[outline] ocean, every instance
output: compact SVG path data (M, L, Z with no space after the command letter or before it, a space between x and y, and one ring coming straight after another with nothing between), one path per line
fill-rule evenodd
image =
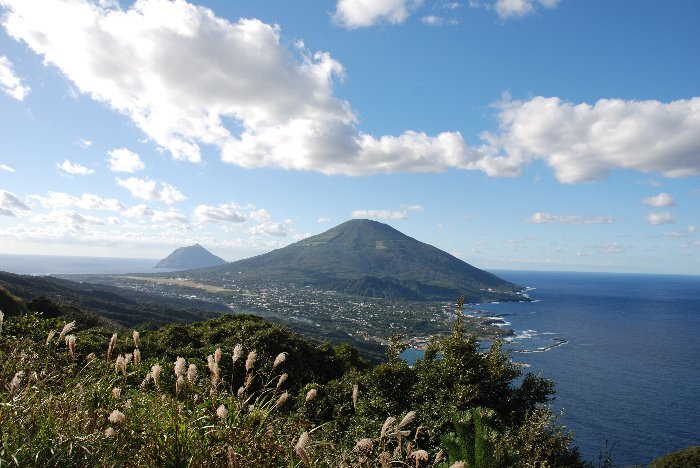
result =
M700 443L700 276L650 275L509 271L495 271L497 275L515 283L533 288L528 294L535 302L521 303L480 304L485 316L500 316L518 335L508 346L515 361L531 365L526 370L551 379L556 383L556 397L552 406L555 411L566 410L560 422L575 433L575 441L585 459L595 463L608 442L616 466L648 463L659 456Z
M529 365L525 370L550 378L556 383L556 397L552 404L554 411L566 410L560 421L575 434L575 442L586 460L595 462L607 444L614 444L613 457L616 466L643 464L669 452L700 444L700 282L700 276L648 275L513 271L494 271L500 276L515 283L532 288L528 293L534 302L520 303L482 304L475 307L485 316L500 316L518 335L506 346L515 361ZM153 259L135 259L10 255L0 256L0 270L26 274L112 274L156 272Z

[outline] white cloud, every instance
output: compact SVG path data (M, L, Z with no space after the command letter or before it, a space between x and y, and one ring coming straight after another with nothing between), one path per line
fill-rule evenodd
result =
M499 16L503 19L523 17L534 12L536 8L537 4L548 9L552 9L558 6L560 0L496 0L496 1L493 7Z
M591 216L589 217L581 215L555 215L539 212L535 212L527 221L531 223L544 224L570 224L583 225L606 224L612 224L615 219L611 216Z
M169 205L187 199L178 189L171 185L166 183L160 183L160 189L158 189L158 184L154 181L147 178L141 179L135 177L131 177L127 179L116 178L117 184L127 189L131 194L135 198L153 201L160 201Z
M339 25L348 29L352 29L371 26L381 22L385 22L393 24L403 23L416 8L422 5L423 0L338 0L336 6L336 10L333 16L334 22Z
M109 157L108 161L110 165L110 170L114 172L122 172L133 173L145 168L144 164L141 160L138 154L131 151L125 148L117 148L119 149L114 149L108 152Z
M528 101L507 101L499 104L500 135L485 133L481 136L488 145L481 150L493 153L475 164L490 175L511 175L518 173L522 165L540 158L553 168L558 179L566 184L601 179L614 169L630 169L645 172L657 172L669 177L700 175L700 98L663 103L656 101L627 101L616 99L603 99L592 105L584 103L576 105L556 98L536 97Z
M447 131L432 135L409 129L399 135L373 135L357 130L358 117L349 103L334 96L334 82L344 76L343 66L327 53L310 51L299 41L295 47L280 39L281 29L252 18L231 22L216 16L211 10L182 1L140 0L127 9L104 7L86 0L0 0L5 7L3 26L13 38L20 40L67 76L78 90L128 116L148 137L178 160L201 161L200 144L218 148L223 161L248 168L270 167L317 171L327 174L363 175L400 172L438 172L453 168L482 171L492 176L514 176L520 174L523 166L540 158L552 167L561 182L574 183L598 179L619 168L659 173L672 178L700 174L700 97L672 102L605 100L592 104L572 104L556 98L535 97L529 100L500 103L498 113L499 131L482 133L483 145L468 147L459 131ZM363 3L339 1L337 15L358 13L355 23L404 18L416 2L367 0ZM558 1L531 0L528 4L554 8Z
M449 25L454 25L458 24L458 20L451 18L446 18L434 15L428 15L421 18L421 21L425 24L431 26L441 26L446 24Z
M7 172L14 173L15 171L13 168L9 166L4 164L0 164L0 170L6 171Z
M140 204L131 207L123 211L123 215L130 218L137 218L149 216L154 216L154 211L150 207L144 204Z
M265 222L252 227L247 231L254 235L266 234L279 237L283 237L287 236L287 230L282 224L278 223L269 222Z
M84 193L79 197L74 196L66 193L49 191L46 198L37 195L33 195L28 198L36 200L44 207L53 210L75 207L87 210L100 211L113 211L120 212L126 210L127 207L117 199L105 199L93 194L88 193Z
M331 220L330 218L326 217L322 217L317 220L318 225L319 224L326 224L330 222Z
M627 251L633 248L633 246L628 244L610 243L606 244L600 244L587 246L587 247L600 251L601 253L612 254L622 253Z
M80 137L76 143L79 146L82 148L86 149L92 146L92 141L81 138Z
M354 210L351 215L352 218L370 218L388 220L404 220L408 219L406 211L378 210Z
M60 169L69 174L76 175L89 175L94 173L95 171L77 163L71 163L67 158L63 163L57 164L57 168Z
M16 217L18 211L29 211L31 210L25 203L20 200L18 196L13 193L4 190L0 190L0 216Z
M657 225L670 224L675 223L675 219L672 213L665 211L661 212L656 212L647 214L644 219L651 225Z
M79 213L73 210L63 209L60 209L46 213L37 215L32 217L31 221L39 223L43 223L56 224L69 227L76 229L80 229L85 225L103 225L105 224L104 220L94 216Z
M697 232L697 226L693 225L689 225L686 231L667 231L662 233L663 237L675 238L679 238L694 237Z
M676 203L672 196L666 193L660 193L659 195L643 199L642 203L648 206L659 207L663 207L674 206Z
M229 222L236 223L242 223L246 221L246 217L240 212L240 208L234 203L230 203L217 206L201 205L196 206L194 210L194 217L198 222L207 223Z
M157 210L153 212L152 221L157 224L165 224L166 226L179 225L183 225L189 223L188 218L176 209L171 208L167 211Z
M0 86L6 94L21 102L30 93L30 88L22 84L22 80L16 76L12 67L12 64L6 56L0 56Z

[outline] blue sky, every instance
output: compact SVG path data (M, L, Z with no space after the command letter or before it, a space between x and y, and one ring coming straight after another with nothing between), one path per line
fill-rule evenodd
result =
M175 248L197 242L230 261L278 248L355 217L377 219L485 269L529 269L700 274L700 62L699 1L634 0L443 0L229 1L0 0L0 253L161 258Z

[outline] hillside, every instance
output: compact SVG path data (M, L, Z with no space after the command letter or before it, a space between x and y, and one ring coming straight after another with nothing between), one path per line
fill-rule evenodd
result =
M211 268L182 273L187 277L215 283L226 280L280 283L293 283L315 286L351 294L412 300L454 300L464 294L471 303L492 300L521 300L516 294L520 287L473 266L437 248L412 238L385 224L369 220L350 220L323 233L262 255Z
M167 257L160 261L154 268L189 269L210 267L225 264L225 260L211 253L199 244L196 244L191 246L178 248Z

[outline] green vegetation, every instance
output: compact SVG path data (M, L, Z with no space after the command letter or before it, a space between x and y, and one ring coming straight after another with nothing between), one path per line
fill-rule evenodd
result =
M544 406L552 393L552 382L530 375L523 377L496 343L488 353L480 353L476 340L456 325L453 335L432 341L425 358L412 367L398 357L404 345L395 337L387 350L387 361L373 367L348 345L315 344L258 317L225 315L209 321L187 324L170 324L157 329L125 334L91 322L89 315L81 318L76 310L63 310L78 321L69 324L58 307L49 318L34 311L5 318L0 334L0 465L29 466L329 466L451 466L460 461L467 466L583 466L576 450L568 447L571 440Z
M652 462L649 466L649 468L696 468L700 466L700 446L693 446L664 456Z

